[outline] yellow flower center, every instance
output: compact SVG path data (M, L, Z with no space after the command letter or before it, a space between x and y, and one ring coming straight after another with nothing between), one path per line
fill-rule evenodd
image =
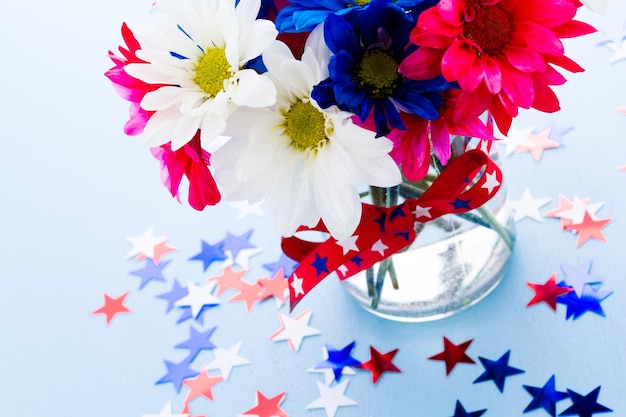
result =
M398 71L398 64L393 57L383 50L375 48L375 49L366 50L361 56L360 60L357 64L355 69L353 81L362 89L366 90L372 98L384 98L392 95L400 84L403 79Z
M354 3L358 6L363 6L369 3L371 1L369 0L354 0Z
M476 2L473 6L475 12L475 16L473 20L465 23L463 29L463 35L480 46L483 53L490 54L495 54L499 52L509 43L512 31L512 26L510 18L507 12L503 10L498 6L483 6Z
M226 58L225 48L207 48L204 55L200 59L197 64L195 70L195 76L194 80L199 87L208 95L214 97L220 92L224 90L224 81L229 79L234 75Z
M299 101L291 106L286 115L285 131L291 140L291 146L300 151L305 151L317 148L324 145L328 140L326 133L326 121L323 114L309 102Z

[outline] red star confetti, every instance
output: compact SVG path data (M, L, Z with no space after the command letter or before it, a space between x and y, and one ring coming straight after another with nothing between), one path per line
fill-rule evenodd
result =
M294 318L281 314L278 315L281 325L282 326L268 337L275 342L280 341L287 340L289 347L293 350L298 351L305 337L322 334L319 330L312 327L308 324L311 318L311 313L309 310L305 310Z
M262 290L262 286L258 281L253 283L249 283L241 280L241 288L239 288L239 293L232 297L228 300L229 302L242 301L244 302L247 312L251 311L252 307L259 299L259 295Z
M520 146L515 149L515 153L530 152L535 160L538 161L541 159L543 152L547 149L555 148L560 146L559 143L548 139L550 134L551 128L547 128L538 134L529 133L528 137L529 141L533 144L529 147Z
M582 223L577 224L573 224L566 226L566 229L574 230L578 234L577 236L576 247L579 247L587 241L592 238L606 243L608 241L601 230L612 220L611 218L596 220L593 219L588 212L585 212Z
M93 311L91 314L105 314L106 325L108 326L113 318L118 314L125 313L129 313L132 311L130 309L123 305L123 303L129 292L127 292L116 298L111 298L108 294L104 293L104 305L101 307Z
M465 352L473 341L473 338L458 345L456 345L444 336L443 338L444 346L444 350L441 352L428 358L430 360L437 360L445 362L446 370L446 375L449 375L456 365L459 363L475 364L476 362L468 356Z
M258 282L262 285L262 289L259 295L259 299L262 300L273 297L282 305L286 302L286 294L288 287L288 280L285 278L284 273L281 267L276 274L271 279L267 277L259 278Z
M184 401L186 404L198 397L203 397L209 400L213 401L213 396L212 389L215 385L223 380L222 376L213 376L209 375L207 370L203 368L200 373L194 377L183 379L183 385L190 389Z
M572 223L572 221L561 217L561 214L569 212L574 209L574 203L560 193L558 197L559 202L559 206L555 209L550 210L544 213L545 217L557 218L561 218L561 224L562 230L566 230L566 226ZM588 198L580 200L585 204L589 203L590 199Z
M257 405L254 407L242 413L242 415L251 415L261 417L288 417L287 413L278 406L283 400L286 393L287 392L283 392L271 398L267 398L264 394L257 390Z
M527 285L536 293L526 306L528 307L537 304L544 301L553 311L556 311L557 298L574 290L571 288L558 286L556 282L557 273L553 273L544 284L540 284L527 282Z
M397 348L389 352L383 354L372 346L370 346L370 359L356 366L357 368L370 371L372 375L372 381L375 385L384 372L394 372L401 373L402 371L393 364L392 361L399 349Z
M229 289L239 290L244 286L240 278L249 271L243 269L241 270L234 270L231 265L222 270L221 274L216 276L208 277L207 280L211 282L215 282L217 286L215 295L219 296Z

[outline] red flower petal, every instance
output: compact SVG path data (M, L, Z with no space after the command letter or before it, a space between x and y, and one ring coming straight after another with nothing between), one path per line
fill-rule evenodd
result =
M493 94L496 94L500 92L502 85L502 75L498 65L496 61L488 56L485 56L484 63L485 73L484 80L488 90Z
M511 65L515 68L523 72L529 73L534 72L541 72L545 70L546 64L542 56L532 49L508 45L502 51Z
M564 52L564 48L561 42L551 30L543 26L527 21L523 22L517 22L511 37L511 43L515 45L525 45L537 51L537 52L552 55L562 55Z
M453 81L469 72L477 57L476 53L471 43L463 38L457 37L449 48L447 49L442 58L441 67L444 78L449 81Z
M559 38L571 38L597 32L597 29L590 25L586 23L578 21L573 20L558 26L551 29Z
M441 74L441 58L444 52L443 50L435 49L426 47L422 47L411 54L404 59L399 66L398 71L409 78L417 80L425 80L433 78Z

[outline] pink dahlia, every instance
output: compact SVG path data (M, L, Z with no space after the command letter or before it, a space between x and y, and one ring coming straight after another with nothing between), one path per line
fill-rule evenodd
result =
M546 113L560 110L559 101L550 86L563 84L566 80L553 66L559 66L571 72L582 72L582 68L564 55L564 48L560 39L584 35L596 31L593 27L573 19L578 6L571 0L441 0L437 5L423 12L411 34L411 41L421 47L401 63L399 70L407 77L419 80L429 79L441 73L447 81L457 81L461 89L454 116L457 122L473 119L487 110L492 114L499 129L506 134L519 108L535 108Z
M179 199L179 189L183 176L187 177L189 184L188 199L190 206L197 210L203 210L206 206L218 204L221 197L214 179L208 167L210 154L200 147L200 131L198 131L190 141L177 150L173 151L170 143L151 149L152 155L161 162L161 177L163 184L175 198Z

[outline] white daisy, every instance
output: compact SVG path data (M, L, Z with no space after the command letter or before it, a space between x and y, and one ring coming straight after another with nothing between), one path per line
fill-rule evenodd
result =
M144 110L156 112L149 119L144 132L144 142L147 146L156 147L171 141L173 150L183 147L201 128L201 139L204 146L210 146L210 142L225 131L227 118L240 106L262 107L272 105L275 101L275 88L270 81L253 70L244 67L248 61L260 55L276 38L277 32L271 20L256 19L260 6L260 0L240 0L235 8L235 0L159 0L157 6L162 13L157 14L155 25L136 25L131 28L142 48L136 55L147 63L129 64L124 68L130 75L147 83L165 85L145 95L140 105Z
M357 189L358 182L384 187L395 185L402 181L399 169L388 154L393 144L385 137L375 138L375 134L352 123L349 113L340 111L335 107L322 110L310 95L312 88L326 76L311 49L306 49L300 61L296 60L284 44L277 41L262 56L268 71L266 76L276 82L277 100L274 108L257 111L255 120L250 121L250 133L245 137L232 139L213 154L211 160L217 180L223 185L223 198L236 200L247 199L252 202L265 198L273 216L277 229L284 236L292 235L300 225L314 226L321 218L332 235L340 240L350 237L361 218L361 203Z
M582 0L582 3L587 7L593 11L596 12L603 14L606 14L608 9L609 4L609 0Z

